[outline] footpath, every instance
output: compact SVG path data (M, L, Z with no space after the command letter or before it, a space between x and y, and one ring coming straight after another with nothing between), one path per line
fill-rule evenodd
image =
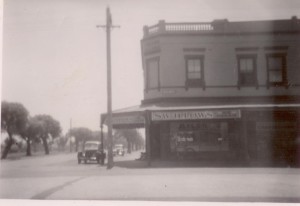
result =
M78 179L67 186L48 196L47 199L74 199L78 200L82 199L95 200L131 200L172 201L193 201L216 202L271 202L300 203L300 175L298 169L286 168L285 169L273 168L249 168L193 168L137 169L129 171L123 168L113 168L113 170L103 172L103 175L87 177L82 179Z

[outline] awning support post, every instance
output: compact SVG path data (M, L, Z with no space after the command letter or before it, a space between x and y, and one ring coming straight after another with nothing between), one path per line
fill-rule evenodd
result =
M147 162L147 166L150 167L151 165L151 148L150 131L150 113L149 111L145 111L145 130L146 146L146 150Z
M101 159L101 165L104 165L105 156L103 156L104 154L104 143L103 128L103 123L101 120L101 127L100 125L101 129L101 150L102 154Z
M242 147L243 151L242 152L243 160L244 160L246 164L248 164L250 159L248 149L248 138L247 121L247 113L246 111L242 111Z

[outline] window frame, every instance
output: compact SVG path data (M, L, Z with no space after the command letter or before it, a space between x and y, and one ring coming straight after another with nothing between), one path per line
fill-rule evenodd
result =
M237 56L238 75L238 88L243 87L254 87L258 88L257 70L257 54L240 54L238 55ZM251 59L253 62L253 82L251 83L243 83L242 81L242 77L243 73L241 71L241 60L244 59Z
M191 88L196 88L201 87L204 89L205 89L205 85L204 70L204 55L186 55L184 56L185 60L185 73L186 79L185 83L186 89ZM189 72L188 63L189 60L200 60L200 72L201 78L197 79L190 79L188 76Z
M160 57L154 57L146 59L146 86L145 84L146 88L146 92L147 91L155 89L153 90L157 89L160 90ZM150 84L149 80L150 82L149 75L149 64L154 61L156 61L158 66L157 71L157 87L150 87L149 82Z
M286 86L288 85L287 74L287 59L286 61L287 54L285 53L268 53L270 54L266 54L266 63L267 81L267 85L268 87L273 86ZM282 60L281 71L282 77L282 81L280 82L270 82L270 78L269 77L270 71L280 71L277 69L270 69L269 64L269 58L281 58Z

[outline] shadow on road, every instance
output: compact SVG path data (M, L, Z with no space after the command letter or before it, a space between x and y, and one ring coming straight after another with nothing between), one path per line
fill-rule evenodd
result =
M142 169L151 167L152 168L186 168L207 167L214 167L218 168L223 167L245 167L249 166L239 162L225 161L162 161L158 160L152 161L149 167L147 161L137 160L128 160L126 161L119 161L114 163L116 167L120 167L130 169Z
M139 169L148 168L147 163L146 161L130 160L126 160L128 161L118 161L114 163L114 166L119 167L131 169Z

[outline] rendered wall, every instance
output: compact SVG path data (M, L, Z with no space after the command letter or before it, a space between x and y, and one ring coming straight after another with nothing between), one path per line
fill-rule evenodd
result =
M142 40L144 71L146 68L145 61L149 58L160 57L160 89L154 89L145 91L145 99L164 97L207 97L230 96L262 96L285 95L300 95L300 45L299 34L253 34L251 35L163 35L148 39ZM267 88L267 70L266 53L287 53L287 76L290 87L271 87ZM252 87L237 87L238 75L237 54L257 54L257 72L258 88ZM184 55L204 55L204 66L205 88L190 88L186 89L185 85L186 75L185 60ZM273 47L278 45L284 49L266 50L265 47ZM238 48L257 48L257 50L244 50L246 51L235 50ZM190 48L197 48L199 51L189 51ZM151 50L155 51L147 55L147 50Z

